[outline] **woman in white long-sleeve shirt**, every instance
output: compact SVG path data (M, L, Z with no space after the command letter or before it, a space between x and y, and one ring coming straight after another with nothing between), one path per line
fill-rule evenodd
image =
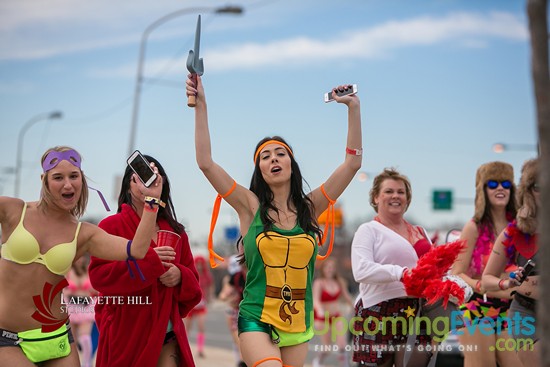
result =
M354 278L359 284L360 293L356 301L354 332L354 353L353 360L361 366L403 366L403 359L407 346L408 330L403 331L402 322L392 323L398 326L394 328L388 318L402 317L404 319L415 315L418 308L418 299L408 297L401 279L405 271L416 266L419 257L428 251L432 246L423 228L409 224L403 217L410 204L412 195L409 179L392 168L387 168L375 178L370 194L370 203L378 214L372 221L362 224L358 229L353 239L351 259ZM432 356L424 351L416 353L407 366L426 366ZM416 343L429 344L429 337L420 335Z

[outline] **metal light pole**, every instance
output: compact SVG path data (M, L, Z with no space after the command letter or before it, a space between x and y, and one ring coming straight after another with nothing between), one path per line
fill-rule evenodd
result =
M223 7L197 7L181 9L177 11L168 14L158 19L147 27L142 34L140 46L134 98L132 117L130 129L130 134L128 150L128 157L132 154L134 150L137 127L139 107L141 91L141 85L143 81L143 67L146 49L146 42L150 33L160 25L172 19L186 14L204 12L204 13L227 14L243 14L243 8L239 6L225 6Z
M492 148L492 150L496 153L502 153L506 151L527 151L531 152L536 151L537 153L539 149L538 145L534 144L517 144L499 143L495 143Z
M22 157L23 139L25 134L30 127L36 123L43 120L54 119L62 119L62 112L58 111L54 111L49 113L43 113L35 116L25 123L21 129L18 136L17 148L16 157L15 174L14 193L14 197L18 198L20 190L20 182L22 161Z

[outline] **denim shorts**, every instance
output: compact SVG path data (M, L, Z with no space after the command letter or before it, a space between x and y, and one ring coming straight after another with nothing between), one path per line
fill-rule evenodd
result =
M510 321L508 328L509 332L516 341L529 339L535 342L539 340L539 334L536 329L536 315L534 310L521 304L516 298L517 296L513 299L508 312L508 317Z

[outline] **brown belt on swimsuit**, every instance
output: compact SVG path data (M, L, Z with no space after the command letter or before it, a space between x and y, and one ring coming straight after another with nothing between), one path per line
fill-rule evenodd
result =
M266 291L265 296L271 298L281 299L282 301L279 310L279 316L282 321L292 323L292 314L296 315L300 311L295 308L296 301L301 300L305 300L306 293L306 289L291 289L291 286L285 285L282 287L277 287L266 285Z
M282 287L277 287L266 285L266 291L265 296L270 298L274 298L281 299L288 302L295 300L305 300L306 289L291 289L290 286L286 285Z

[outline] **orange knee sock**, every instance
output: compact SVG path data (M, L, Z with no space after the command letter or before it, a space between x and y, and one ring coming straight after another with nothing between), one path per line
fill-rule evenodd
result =
M281 362L281 366L282 364L282 360L280 358L276 357L267 357L255 362L255 364L251 367L256 367L265 362L271 360L275 360Z

